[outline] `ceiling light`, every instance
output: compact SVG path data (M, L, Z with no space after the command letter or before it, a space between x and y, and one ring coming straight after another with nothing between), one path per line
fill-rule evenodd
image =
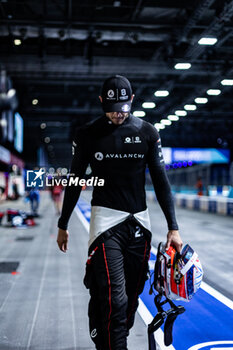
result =
M191 64L189 63L178 63L173 67L178 70L180 70L178 69L183 70L190 69L191 68Z
M52 167L50 168L49 169L49 174L53 174L55 171L56 170Z
M45 143L49 143L50 141L50 137L45 137L44 141Z
M147 114L143 111L134 111L133 114L135 117L143 117Z
M68 169L66 168L62 168L61 173L63 175L67 175L68 171Z
M221 92L221 90L217 89L209 89L208 91L207 89L207 94L210 95L216 96L220 94Z
M17 46L21 45L21 43L22 43L20 39L14 39L14 45Z
M40 126L41 129L45 129L46 127L46 123L41 123Z
M7 120L5 119L1 119L0 122L0 126L5 127L7 127Z
M171 125L172 123L170 120L166 119L162 119L160 122L161 124L166 125Z
M179 119L180 118L176 115L168 115L168 117L167 118L171 121L178 121Z
M197 109L196 105L190 104L186 104L184 107L185 110L192 111Z
M165 90L158 90L153 94L157 97L165 97L169 95L169 91Z
M213 45L217 42L217 38L210 38L205 37L201 38L198 42L199 45Z
M155 123L154 125L159 132L160 129L164 129L165 127L165 125L160 123Z
M183 110L179 110L175 111L175 114L178 116L186 116L187 114L187 112Z
M37 105L38 103L38 99L33 99L32 102L33 105Z
M232 86L233 84L233 79L225 79L221 81L221 84L227 86Z
M120 7L121 5L121 1L114 1L113 6L116 7Z
M153 102L144 102L142 105L143 108L155 108L156 106L157 105Z
M205 104L209 101L208 100L207 98L203 98L199 97L195 99L195 102L199 104Z
M155 123L154 125L157 130L159 131L161 127L161 124L159 123Z
M9 98L13 98L16 94L16 90L14 89L10 89L9 91L8 89L7 96Z

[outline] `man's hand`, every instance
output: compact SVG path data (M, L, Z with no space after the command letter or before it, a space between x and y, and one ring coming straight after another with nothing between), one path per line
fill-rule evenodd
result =
M183 243L178 230L169 230L167 235L166 250L172 245L176 248L177 252L179 252L180 254L182 247Z
M59 228L57 238L57 242L59 247L61 251L65 253L68 249L68 244L69 232L66 230L64 230Z

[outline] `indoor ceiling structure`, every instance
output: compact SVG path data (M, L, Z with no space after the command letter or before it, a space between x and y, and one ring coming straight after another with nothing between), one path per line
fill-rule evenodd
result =
M135 96L133 111L145 112L144 120L156 125L161 134L163 146L178 147L200 147L233 148L233 101L232 97L233 73L233 0L211 0L123 0L88 0L84 1L60 0L40 1L18 0L0 0L0 70L5 70L12 80L19 99L19 111L25 122L25 135L26 159L31 159L33 148L44 144L51 164L68 166L71 155L71 141L75 127L79 126L101 115L101 106L98 98L102 83L107 77L117 74L125 75L131 82ZM145 102L153 103L146 108Z

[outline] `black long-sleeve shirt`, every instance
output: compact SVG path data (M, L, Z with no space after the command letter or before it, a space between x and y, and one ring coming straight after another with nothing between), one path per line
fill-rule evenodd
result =
M157 198L166 218L169 230L179 229L176 220L172 195L164 164L161 147L160 137L156 129L149 123L131 115L120 125L115 125L105 116L102 117L80 129L76 134L73 144L73 158L70 173L79 178L83 178L88 164L90 164L92 171L92 175L105 180L104 186L95 186L93 192L92 205L104 207L123 211L134 214L142 211L146 209L145 181L145 172L146 166L148 166ZM66 187L63 205L62 213L57 226L63 229L67 228L69 219L79 197L81 190L81 186L73 186Z

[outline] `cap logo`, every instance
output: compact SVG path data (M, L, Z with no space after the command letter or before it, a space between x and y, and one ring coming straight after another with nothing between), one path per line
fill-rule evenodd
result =
M126 89L121 89L121 95L124 96L126 95Z
M121 109L122 109L123 112L128 112L130 110L130 106L126 104L124 105L123 105Z
M110 98L114 97L114 91L112 90L108 90L107 94L109 98L110 96Z

